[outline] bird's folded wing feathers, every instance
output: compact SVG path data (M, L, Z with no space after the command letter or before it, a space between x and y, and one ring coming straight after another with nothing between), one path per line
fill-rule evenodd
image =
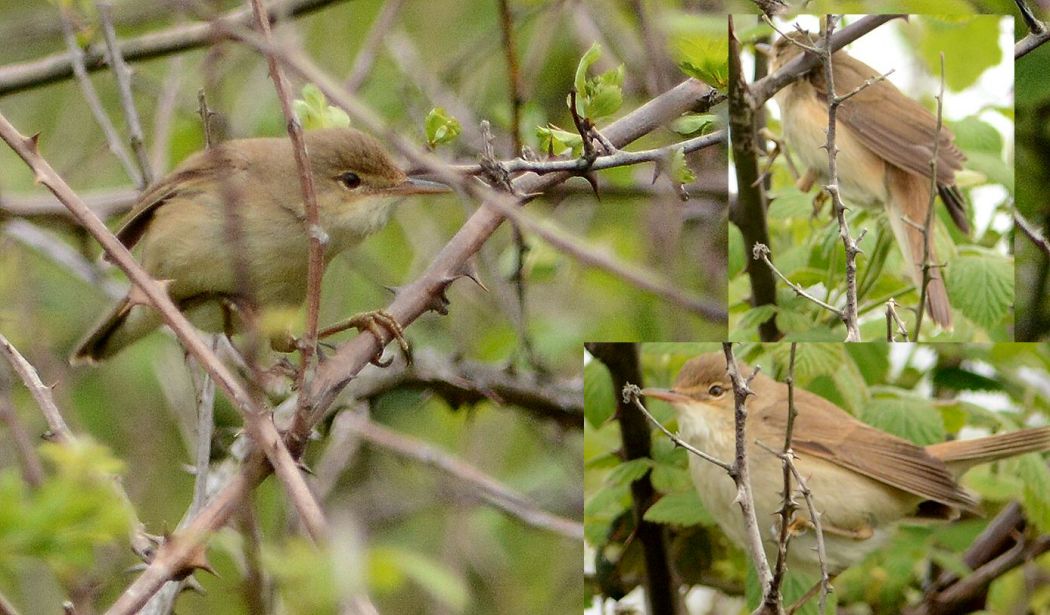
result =
M837 116L838 120L853 130L864 145L892 164L907 171L929 178L936 124L936 119L926 108L887 83L887 87L867 87L841 104ZM953 185L955 173L960 170L966 158L953 142L953 134L943 125L939 134L937 165L938 184ZM833 56L835 94L842 96L862 86L868 80L878 76L878 72L860 61L835 65ZM816 71L814 75L814 86L825 102L827 98L827 86L822 72Z
M145 191L125 218L116 234L117 238L129 249L139 241L145 232L157 208L177 197L201 190L203 184L214 182L221 172L225 177L217 180L234 182L237 176L248 168L248 160L246 156L220 145L195 155L185 161L182 165L159 182Z
M977 504L970 495L960 488L944 463L926 452L923 448L862 423L821 397L803 390L795 390L796 407L806 407L796 415L791 447L801 455L810 455L828 460L873 479L913 494L951 506L971 511L977 511ZM753 412L758 418L782 430L786 428L787 398L785 392L776 399L760 400Z

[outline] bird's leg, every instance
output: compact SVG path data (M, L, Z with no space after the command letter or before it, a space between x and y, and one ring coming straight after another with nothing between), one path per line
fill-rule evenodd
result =
M370 362L380 367L388 367L393 359L382 360L382 347L386 342L386 335L383 329L397 342L403 353L408 364L412 364L411 346L405 336L403 327L392 315L382 309L357 314L343 321L330 326L318 332L318 340L354 327L361 331L367 330L373 334L380 343L380 350L372 358Z

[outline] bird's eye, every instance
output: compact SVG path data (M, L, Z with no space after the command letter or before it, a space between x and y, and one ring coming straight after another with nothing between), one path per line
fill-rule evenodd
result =
M348 189L355 189L361 185L361 179L355 172L346 172L336 178Z
M724 388L718 385L714 385L709 388L708 392L711 396L716 397L721 396L724 392Z

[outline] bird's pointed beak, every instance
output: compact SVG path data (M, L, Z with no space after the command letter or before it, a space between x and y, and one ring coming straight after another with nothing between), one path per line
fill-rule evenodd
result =
M692 401L692 398L677 392L672 389L652 388L646 388L641 391L641 395L654 399L658 399L670 403L683 403Z
M390 192L401 195L438 194L451 192L451 188L446 184L430 180L417 177L409 176L402 183L390 188Z

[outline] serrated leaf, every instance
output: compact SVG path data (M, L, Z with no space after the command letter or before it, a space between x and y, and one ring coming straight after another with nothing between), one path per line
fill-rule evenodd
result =
M865 404L860 413L860 419L868 424L919 445L926 445L944 441L946 435L942 417L939 411L927 400L911 396L904 391L891 397L876 397Z
M690 183L695 180L695 175L686 163L684 152L683 148L677 148L672 150L670 158L670 174L673 180L680 184L685 184Z
M685 74L700 80L717 89L724 90L728 87L728 42L726 36L710 36L691 34L672 37L672 47L675 59L680 69Z
M617 398L613 386L611 375L605 365L599 361L593 359L584 367L584 414L587 421L594 427L599 427L604 423L617 411Z
M694 525L713 526L715 523L714 519L704 507L696 491L691 489L683 492L664 495L645 512L644 519L651 522L685 527Z
M990 251L967 247L967 252L961 252L949 265L945 273L945 284L948 290L951 302L962 314L986 330L995 327L1005 316L1014 300L1014 269L1012 260Z

